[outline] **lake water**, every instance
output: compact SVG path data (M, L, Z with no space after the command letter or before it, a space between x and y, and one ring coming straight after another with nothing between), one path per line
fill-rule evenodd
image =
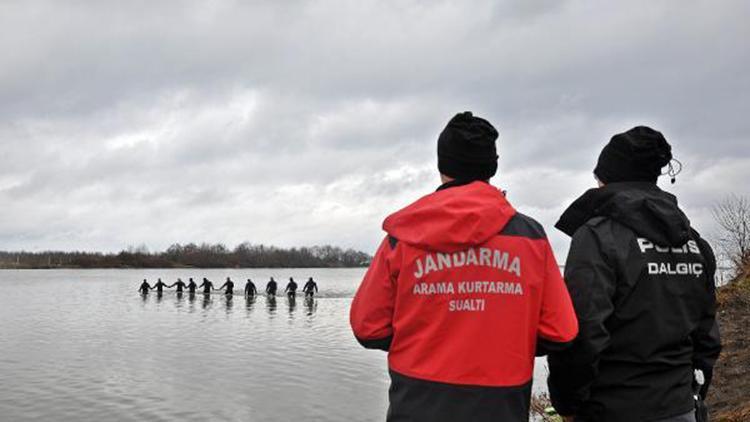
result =
M363 350L352 336L348 323L348 310L352 297L365 269L261 269L168 270L0 270L0 376L0 421L99 421L106 420L129 421L384 421L386 411L388 381L385 352ZM229 299L218 292L206 298L199 294L192 298L168 290L159 298L154 291L144 298L136 290L144 277L152 283L159 277L171 284L177 277L210 278L218 288L229 275L235 282L235 290L241 293L246 279L251 277L261 291L270 276L276 277L282 291L290 275L301 285L312 275L322 290L312 302L300 297L293 303L281 296L272 302L261 296L249 301L240 294ZM537 365L537 379L544 375L543 365ZM543 382L536 381L536 388L543 388Z

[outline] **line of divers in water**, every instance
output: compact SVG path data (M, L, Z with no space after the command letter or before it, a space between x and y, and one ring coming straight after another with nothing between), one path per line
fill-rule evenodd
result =
M138 290L142 295L146 295L152 290L156 290L158 294L162 294L164 288L171 288L176 287L176 293L182 293L186 288L190 295L195 294L197 289L202 289L204 295L207 295L216 290L223 290L225 295L230 296L234 294L234 283L229 276L226 281L220 288L214 288L213 283L206 278L203 278L202 284L198 285L191 277L187 284L179 278L175 283L168 285L159 278L153 286L149 285L148 281L144 279ZM310 277L303 287L302 290L306 298L312 298L318 290L317 283ZM298 285L291 276L285 288L284 293L291 298L295 298ZM267 296L275 297L278 289L278 284L272 276L266 286L265 292ZM245 296L252 297L258 293L255 284L248 278L244 290Z

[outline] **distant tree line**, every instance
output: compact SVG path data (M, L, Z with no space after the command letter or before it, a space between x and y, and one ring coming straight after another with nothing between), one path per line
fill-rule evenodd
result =
M372 257L363 252L327 245L323 246L282 248L263 245L256 245L245 242L231 249L222 244L174 244L165 251L152 253L142 246L137 248L132 247L118 253L78 252L6 252L0 251L0 268L8 269L55 268L254 268L331 267L361 267L369 265Z

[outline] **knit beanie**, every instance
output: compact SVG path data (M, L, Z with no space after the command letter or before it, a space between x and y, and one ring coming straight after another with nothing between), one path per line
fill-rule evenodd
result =
M497 170L497 161L498 157L495 142L498 137L498 132L487 120L474 116L470 111L456 114L449 122L438 138L438 168L441 174L460 180L485 180L494 176Z
M655 182L661 174L661 169L670 163L672 158L671 147L662 134L655 130L645 126L639 126L622 133L614 135L601 152L594 173L599 180L604 183L609 183L633 181Z

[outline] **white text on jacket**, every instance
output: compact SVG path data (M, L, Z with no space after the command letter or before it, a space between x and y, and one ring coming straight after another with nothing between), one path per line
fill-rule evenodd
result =
M508 252L487 248L472 248L465 250L452 253L431 253L419 258L415 262L416 268L414 272L415 278L419 279L432 272L452 268L467 266L484 266L498 269L512 273L519 277L521 276L521 266L519 257L511 257Z

